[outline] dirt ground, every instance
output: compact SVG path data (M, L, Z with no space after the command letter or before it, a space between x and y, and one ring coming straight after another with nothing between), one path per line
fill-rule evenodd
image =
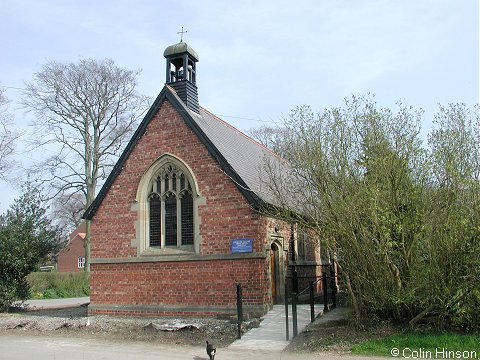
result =
M19 335L25 334L32 335L93 338L114 341L137 341L152 342L164 344L191 345L204 345L207 338L220 347L226 346L235 340L237 335L237 325L234 321L205 318L200 319L192 318L177 319L173 318L137 318L98 316L87 316L87 309L83 307L65 309L7 313L0 313L0 334ZM249 327L258 326L258 321L245 322L245 330ZM164 330L172 327L179 330Z
M327 323L311 324L307 326L306 330L301 333L291 341L287 348L287 351L294 352L332 352L340 354L350 353L352 346L358 343L373 339L379 339L387 336L393 334L396 330L392 324L385 322L374 322L360 326L356 325L351 321L346 319L342 320L332 321Z
M206 338L213 342L219 347L225 347L234 341L237 335L237 323L233 320L222 320L211 318L141 318L102 316L87 316L87 310L84 306L76 308L8 313L0 313L0 334L17 335L28 335L70 337L97 339L104 339L110 341L136 341L163 344L169 344L193 346L204 346ZM315 353L322 352L349 353L352 345L369 339L387 336L396 330L389 323L376 323L361 327L353 325L349 320L345 319L326 323L310 324L306 330L293 339L286 350L290 352L311 352ZM260 321L256 319L244 323L243 331L259 325ZM184 327L177 330L164 330L163 327Z

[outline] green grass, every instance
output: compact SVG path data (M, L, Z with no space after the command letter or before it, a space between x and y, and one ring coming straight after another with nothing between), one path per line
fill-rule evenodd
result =
M89 295L89 273L81 271L83 272L70 273L48 272L40 272L32 273L27 276L27 281L30 291L30 298L35 299L50 299L57 298L80 297Z
M438 358L480 358L480 334L462 334L450 332L423 333L412 331L394 334L378 340L371 340L357 344L352 347L352 352L356 354L386 356L390 357L394 356L400 358L429 358L433 359ZM394 348L398 350L397 355L394 354Z

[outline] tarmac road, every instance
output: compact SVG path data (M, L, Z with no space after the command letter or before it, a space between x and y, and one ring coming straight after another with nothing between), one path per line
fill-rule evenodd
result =
M76 298L71 298L51 299L29 300L24 301L23 305L28 307L30 310L53 309L59 309L66 308L77 307L88 304L90 301L90 297L78 297Z
M0 360L132 360L209 360L203 347L179 347L142 343L109 342L98 340L75 338L49 337L20 335L22 336L0 335ZM279 352L267 352L222 348L217 350L216 360L250 360L254 359L277 360L324 360L328 359L349 360L371 360L377 358L353 356L341 356L332 353L312 354L294 354Z

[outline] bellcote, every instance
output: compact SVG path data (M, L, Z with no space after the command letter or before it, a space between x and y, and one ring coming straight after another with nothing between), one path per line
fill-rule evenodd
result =
M166 59L166 84L174 88L177 94L187 107L193 111L199 113L198 92L196 84L196 64L199 60L197 53L189 46L185 42L181 41L178 43L167 47L164 52L164 56Z

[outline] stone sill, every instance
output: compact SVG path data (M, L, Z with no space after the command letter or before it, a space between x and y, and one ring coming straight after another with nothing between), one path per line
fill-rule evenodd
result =
M152 256L142 255L138 257L120 258L94 258L89 262L92 264L110 264L133 263L158 262L174 262L197 261L207 261L230 260L257 259L265 259L266 255L262 253L238 253L236 254L212 254L208 255L190 254L169 254Z

